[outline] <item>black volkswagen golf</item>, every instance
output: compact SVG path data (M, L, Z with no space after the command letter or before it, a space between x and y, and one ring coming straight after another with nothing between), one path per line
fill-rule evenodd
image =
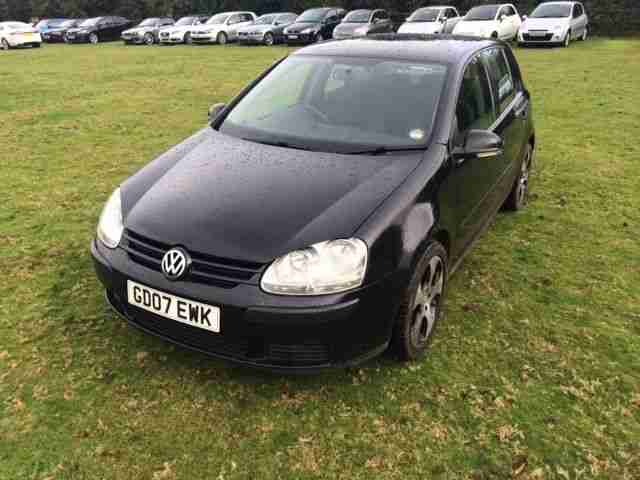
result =
M274 65L227 105L211 109L209 125L144 167L115 190L103 208L92 250L95 267L111 305L133 326L187 347L247 365L303 371L354 364L379 354L392 344L402 360L414 360L423 356L441 315L448 277L501 206L515 211L525 206L535 143L530 97L510 46L498 41L461 38L387 35L378 37L325 43L301 49Z

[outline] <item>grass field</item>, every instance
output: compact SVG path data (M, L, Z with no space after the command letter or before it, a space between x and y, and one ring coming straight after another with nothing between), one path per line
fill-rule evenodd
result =
M151 159L204 125L209 104L230 99L246 82L288 51L284 48L198 47L47 46L42 49L0 54L0 466L0 479L292 479L305 478L562 479L640 479L640 72L640 40L593 40L567 49L516 50L534 100L539 149L531 202L523 214L502 214L451 280L446 316L425 362L401 366L389 354L353 370L329 372L314 377L287 377L238 368L180 349L129 328L107 308L87 250L103 202L119 183Z

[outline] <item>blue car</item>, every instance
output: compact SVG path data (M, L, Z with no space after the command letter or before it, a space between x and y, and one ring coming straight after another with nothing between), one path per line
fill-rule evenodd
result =
M34 28L41 34L49 32L51 30L57 29L60 25L68 19L64 18L56 18L54 19L42 19L36 24Z

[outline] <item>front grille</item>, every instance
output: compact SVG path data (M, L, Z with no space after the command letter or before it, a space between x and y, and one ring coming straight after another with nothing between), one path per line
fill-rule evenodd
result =
M284 344L270 344L268 347L268 355L271 362L280 365L320 365L329 363L329 347L325 343L310 343L290 345Z
M232 288L241 283L257 285L259 275L264 265L258 263L222 258L206 254L189 251L192 261L192 265L187 277L195 282L226 288ZM165 253L173 247L138 234L130 230L125 230L122 243L122 247L128 254L131 260L161 273L161 262Z
M523 39L526 41L549 41L552 39L553 35L552 33L546 33L544 36L540 35L532 35L529 33L523 33Z

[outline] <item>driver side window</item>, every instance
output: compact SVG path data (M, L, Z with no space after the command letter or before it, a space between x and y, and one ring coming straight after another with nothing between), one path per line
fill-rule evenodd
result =
M478 57L477 57L470 62L465 71L458 100L456 112L459 133L463 133L472 129L488 129L496 120L495 110L487 73L483 64Z

